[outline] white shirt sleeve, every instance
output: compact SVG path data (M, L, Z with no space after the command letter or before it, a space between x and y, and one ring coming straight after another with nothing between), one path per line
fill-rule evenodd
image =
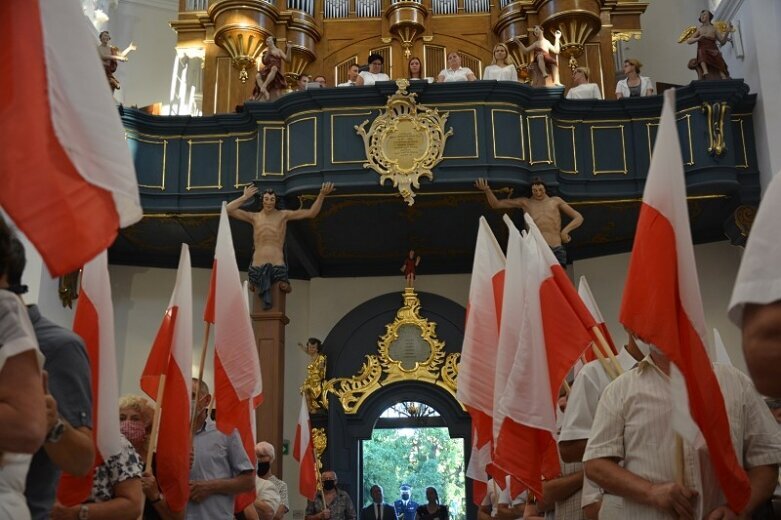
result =
M596 371L604 369L597 360L587 364L578 374L572 386L562 421L562 424L558 440L562 441L583 440L588 439L594 420L601 393L603 389Z
M729 305L729 318L739 327L742 323L744 304L766 304L781 300L781 242L779 238L778 225L781 220L781 173L775 175L767 187L752 226L742 259Z

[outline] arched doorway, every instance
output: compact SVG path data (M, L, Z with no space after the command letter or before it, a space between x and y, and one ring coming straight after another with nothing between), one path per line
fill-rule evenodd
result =
M406 290L403 294L392 293L376 297L355 308L337 323L323 343L323 351L327 358L327 380L324 384L328 402L327 413L312 415L313 426L327 429L327 448L322 457L324 466L337 472L341 488L349 493L358 507L363 504L362 487L362 443L371 439L374 428L383 413L396 403L408 401L418 402L437 410L451 438L464 440L464 467L471 444L471 424L469 416L454 397L456 365L462 342L465 308L448 299L434 294ZM465 483L467 518L476 518L476 512L471 499L471 487ZM419 327L423 340L416 342L410 332ZM392 502L397 489L388 491L387 500ZM349 397L345 389L351 389Z

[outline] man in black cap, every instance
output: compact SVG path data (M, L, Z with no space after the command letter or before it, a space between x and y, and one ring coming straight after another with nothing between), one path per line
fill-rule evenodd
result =
M400 520L415 520L416 511L419 505L415 501L411 499L411 486L405 483L400 486L400 498L394 502L394 507L397 519Z

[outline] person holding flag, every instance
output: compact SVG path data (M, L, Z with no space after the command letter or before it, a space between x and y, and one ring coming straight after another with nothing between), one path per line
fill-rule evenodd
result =
M668 517L721 519L749 513L772 494L781 458L781 445L776 425L761 414L749 389L729 371L715 373L706 349L704 318L691 237L681 154L675 119L675 90L666 91L660 126L646 184L621 309L621 322L635 335L651 345L651 354L635 368L608 385L601 397L583 459L587 476L605 490L600 518L662 519Z
M208 385L200 380L200 388L197 402L192 404L195 411L195 434L193 440L194 459L190 473L190 501L186 508L186 520L233 519L234 509L234 495L255 490L254 476L255 470L244 448L238 429L227 435L218 430L216 424L207 418L207 412L211 397ZM192 400L196 399L196 389L199 384L198 379L193 379Z

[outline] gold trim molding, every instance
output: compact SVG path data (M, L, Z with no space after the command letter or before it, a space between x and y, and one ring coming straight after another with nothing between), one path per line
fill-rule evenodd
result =
M402 294L404 304L398 310L394 321L386 326L386 333L378 340L378 355L368 354L359 372L352 377L334 378L325 381L322 386L321 403L324 408L328 408L328 394L334 394L340 402L345 413L349 415L356 414L369 396L384 387L404 381L418 381L438 386L456 398L456 385L460 353L446 353L445 342L436 338L436 323L420 316L420 302L417 294L413 288L406 288ZM410 332L419 336L410 336Z
M388 97L385 109L372 123L367 132L365 128L369 120L353 127L363 139L367 158L362 167L372 169L380 175L379 182L381 186L389 179L409 206L413 205L415 195L413 188L420 189L419 179L423 177L433 180L433 168L442 160L447 138L453 134L452 128L445 132L445 127L449 113L440 114L437 109L432 109L416 102L417 94L406 92L410 81L400 78L396 83L398 87L396 93Z

